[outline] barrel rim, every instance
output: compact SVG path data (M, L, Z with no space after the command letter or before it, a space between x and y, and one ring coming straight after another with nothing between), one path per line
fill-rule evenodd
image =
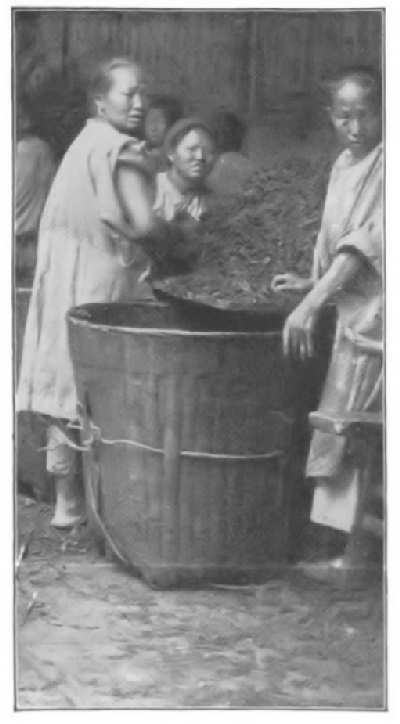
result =
M179 337L202 338L206 337L211 339L222 338L264 338L281 337L282 333L280 330L270 331L245 331L241 332L235 331L211 331L185 330L177 328L164 329L153 327L128 327L96 323L86 320L77 319L72 313L68 313L68 318L69 324L101 331L105 331L117 333L153 336L163 336L168 337L175 336Z

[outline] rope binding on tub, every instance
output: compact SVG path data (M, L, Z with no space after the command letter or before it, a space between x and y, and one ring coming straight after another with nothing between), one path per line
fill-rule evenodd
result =
M162 456L166 453L164 449L153 446L130 439L108 439L103 437L101 429L97 424L96 426L87 414L83 405L78 402L79 425L71 422L66 426L72 429L82 431L89 428L89 436L79 445L70 440L68 444L74 449L78 451L85 452L91 449L93 445L100 444L107 446L127 446ZM284 454L284 450L280 449L276 449L265 453L243 454L231 454L181 450L179 454L183 458L216 460L233 462L238 461L249 461L266 460L278 458ZM287 424L292 424L292 419L279 410L276 414L283 418Z
M88 414L86 407L79 403L78 412L78 423L70 421L67 425L69 429L88 433L80 445L67 437L65 443L78 452L88 453L92 462L88 467L88 473L86 481L87 501L95 523L111 553L124 565L129 567L130 563L115 541L102 518L98 504L95 490L100 482L100 470L95 451L97 445L114 446L127 446L152 453L164 456L166 450L129 439L110 439L104 438L100 427L94 424ZM179 456L195 459L206 459L222 461L245 461L280 460L284 454L284 449L276 449L265 453L241 455L204 452L180 451ZM293 420L282 412L277 410L276 415L283 418L286 424L291 424ZM48 445L38 449L42 451L50 450L53 446Z
M80 445L71 440L65 441L68 446L79 452L87 452L92 449L93 445L100 444L106 446L127 446L155 454L164 455L165 453L164 449L156 447L130 439L108 439L103 437L100 427L89 420L85 427L89 427L89 435ZM252 461L274 459L282 456L284 451L280 449L276 449L266 453L244 454L231 454L204 452L186 451L180 451L180 456L185 458L218 460L231 462L240 461ZM69 429L84 430L84 425L68 424ZM45 451L53 449L51 445L38 448L38 451Z

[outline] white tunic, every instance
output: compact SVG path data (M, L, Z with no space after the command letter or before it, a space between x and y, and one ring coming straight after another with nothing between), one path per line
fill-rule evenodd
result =
M55 177L42 217L39 232L38 257L24 340L17 398L17 409L35 411L56 418L75 419L77 401L72 362L69 350L66 314L71 307L85 303L127 300L151 295L148 285L138 280L149 260L140 247L132 244L132 254L127 267L120 242L126 240L127 224L116 192L115 173L119 162L129 163L144 172L149 171L144 145L118 131L101 119L90 119L68 150Z

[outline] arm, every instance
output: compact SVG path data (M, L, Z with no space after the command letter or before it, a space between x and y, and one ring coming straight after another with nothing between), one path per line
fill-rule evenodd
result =
M194 260L193 247L187 242L185 225L165 221L156 216L153 210L154 197L152 189L145 176L129 168L121 165L117 173L117 190L127 222L127 241L122 243L129 246L132 240L141 245L157 267L156 276L174 272L181 273L189 270ZM125 252L126 259L130 256L128 248Z
M271 283L271 288L273 292L292 291L301 291L308 292L313 286L313 279L310 277L305 278L295 273L283 273L275 276Z
M299 354L302 359L312 355L314 351L313 338L313 333L318 313L322 306L329 301L352 280L365 263L360 255L343 251L337 255L328 271L316 282L313 288L289 316L285 324L283 332L283 347L285 356L290 353Z
M364 351L370 353L382 355L384 351L384 345L382 340L374 339L366 337L364 334L358 333L353 330L349 328L345 328L345 334L346 338L354 344L360 351Z
M347 285L360 269L364 266L365 262L360 255L350 252L342 252L337 255L328 271L316 282L306 298L311 306L317 309L330 300Z
M144 175L135 170L126 166L121 165L117 170L116 181L117 190L128 226L126 230L128 239L135 240L143 238L150 234L154 229L156 225L156 221L152 209L153 197L151 188Z

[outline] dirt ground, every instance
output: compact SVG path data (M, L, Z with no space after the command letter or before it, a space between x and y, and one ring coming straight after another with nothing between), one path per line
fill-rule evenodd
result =
M19 495L18 502L18 551L34 531L16 579L17 709L228 707L310 707L380 709L385 705L384 682L383 605L382 586L375 581L358 590L346 591L307 581L292 570L264 585L237 587L210 587L204 590L156 591L97 553L84 526L68 535L49 530L50 508Z

